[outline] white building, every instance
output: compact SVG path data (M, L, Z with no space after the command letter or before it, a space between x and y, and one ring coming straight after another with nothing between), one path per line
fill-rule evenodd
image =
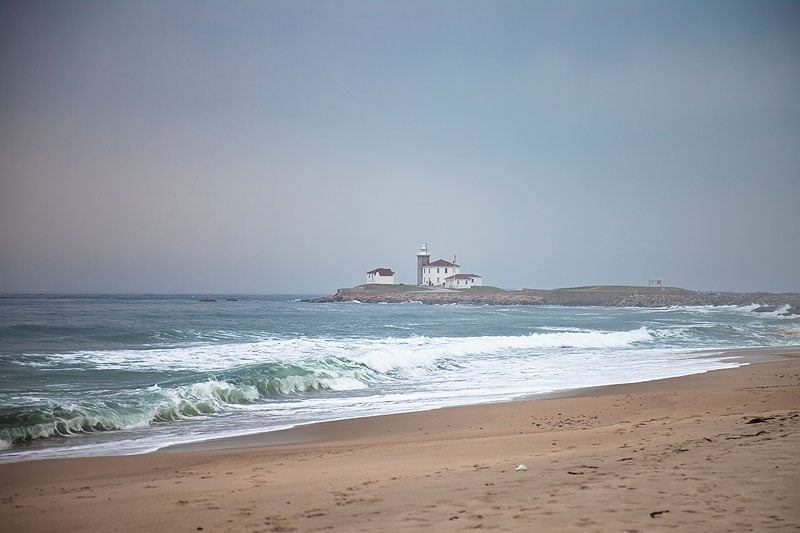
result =
M421 286L427 286L444 287L450 289L461 289L470 288L474 286L482 286L482 276L475 274L461 274L461 267L456 262L455 255L452 262L441 259L431 262L427 243L422 246L417 254L417 284Z
M446 278L460 273L460 265L441 259L422 266L422 285L433 286L444 286Z
M482 286L482 277L475 274L463 274L459 273L445 278L445 288L452 289L467 289L476 286Z
M395 284L395 273L391 269L387 268L376 268L366 273L367 275L367 284L387 284L391 285Z

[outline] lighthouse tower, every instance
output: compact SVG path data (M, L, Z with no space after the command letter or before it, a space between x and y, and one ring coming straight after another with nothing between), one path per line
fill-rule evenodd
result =
M423 285L423 267L429 265L430 261L430 254L428 251L428 244L426 243L421 246L421 247L418 253L416 254L417 258L417 285Z

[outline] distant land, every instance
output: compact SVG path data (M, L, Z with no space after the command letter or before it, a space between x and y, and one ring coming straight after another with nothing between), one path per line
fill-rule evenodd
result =
M419 302L427 304L441 304L458 303L482 305L552 305L575 306L644 307L746 305L757 305L756 312L780 312L786 315L800 315L800 293L767 293L701 292L674 287L620 286L587 286L553 289L534 289L508 290L487 286L451 290L413 285L392 285L366 284L348 288L339 289L335 294L307 300L311 302L339 302L358 301L364 303L388 303Z

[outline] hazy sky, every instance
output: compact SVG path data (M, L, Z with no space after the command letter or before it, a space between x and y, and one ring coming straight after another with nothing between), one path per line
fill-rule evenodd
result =
M465 271L484 275L484 283L509 288L609 284L646 284L650 278L693 289L800 291L800 1L748 1L281 1L225 2L0 1L0 292L166 292L327 293L363 282L366 270L393 267L400 282L416 283L415 252L427 241L435 258L457 256Z

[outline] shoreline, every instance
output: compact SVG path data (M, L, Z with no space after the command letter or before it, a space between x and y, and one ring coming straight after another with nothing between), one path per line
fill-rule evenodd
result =
M495 528L504 531L527 531L531 529L648 530L667 528L696 531L761 529L796 530L800 525L800 468L795 455L800 446L800 347L746 350L757 364L661 380L584 389L578 395L465 406L322 423L286 430L305 432L306 442L123 456L38 460L0 465L0 508L9 531L59 530L63 531L168 529L230 531L398 530Z
M553 399L585 397L592 395L603 395L605 390L613 390L617 387L638 385L668 380L679 380L683 378L729 369L717 369L699 373L644 381L585 387L535 394L507 400L440 407L436 408L312 422L296 425L288 428L207 439L165 446L149 453L172 453L240 449L313 443L318 432L314 426L325 424L338 424L343 422L363 420L440 411L452 409L467 409L471 407ZM800 357L800 344L776 347L757 347L713 350L709 349L692 352L704 357L711 357L739 361L740 366L784 361L793 357Z

